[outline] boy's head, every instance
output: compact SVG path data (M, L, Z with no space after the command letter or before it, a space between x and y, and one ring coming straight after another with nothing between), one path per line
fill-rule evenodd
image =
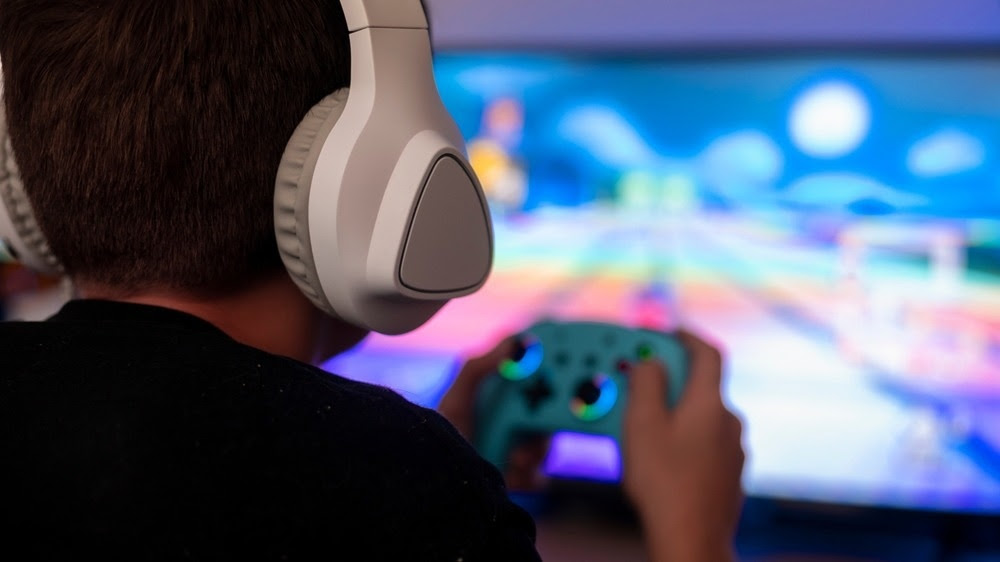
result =
M142 2L130 0L0 0L0 44L10 136L38 220L54 252L76 282L124 295L156 289L201 294L230 289L282 268L273 228L274 180L286 144L301 119L320 99L349 83L350 57L347 27L340 2L327 0L181 0Z

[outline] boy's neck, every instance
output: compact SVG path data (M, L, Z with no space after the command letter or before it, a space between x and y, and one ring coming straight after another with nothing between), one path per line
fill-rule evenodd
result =
M78 286L81 297L157 306L185 312L211 323L239 342L270 353L292 358L303 362L316 364L352 347L362 340L367 332L327 316L314 307L283 272L255 282L239 290L217 297L196 297L168 291L158 292L154 291L124 296L107 287Z

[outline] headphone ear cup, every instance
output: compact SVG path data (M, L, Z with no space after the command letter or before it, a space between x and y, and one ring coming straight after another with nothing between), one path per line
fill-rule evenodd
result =
M315 265L309 227L308 206L315 168L325 142L344 111L350 90L345 88L326 97L309 111L292 136L287 146L278 170L275 187L275 230L278 248L285 266L291 277L301 290L318 308L332 315L337 314L325 296Z

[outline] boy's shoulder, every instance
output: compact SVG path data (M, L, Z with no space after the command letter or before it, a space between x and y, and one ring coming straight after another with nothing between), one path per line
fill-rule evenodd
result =
M100 525L140 532L148 528L178 529L182 536L199 536L208 528L218 537L260 535L246 545L288 545L294 552L320 541L366 551L378 559L494 559L484 553L493 552L503 559L534 559L532 521L508 501L500 472L480 458L449 422L436 412L411 403L389 389L350 380L302 363L245 346L209 326L170 312L98 307L85 316L63 316L50 322L0 324L0 348L6 356L0 374L0 456L19 461L5 467L21 490L34 490L24 498L11 489L12 506L33 510L34 520L49 529L57 524L49 517L68 501L80 504L80 512L104 515L60 523L85 533ZM103 504L91 504L93 497L126 505L167 506L178 518L137 508L106 514ZM53 486L54 466L73 465L73 487ZM205 553L226 546L204 539ZM398 540L385 542L390 533Z
M177 311L120 303L79 301L70 303L58 314L46 322L0 322L0 355L4 362L8 389L29 388L39 383L58 393L62 382L70 383L66 391L81 390L76 384L90 385L136 397L151 395L178 400L194 399L221 408L253 408L256 412L268 411L273 424L292 419L304 424L345 424L360 431L379 427L381 433L369 437L391 438L397 430L409 435L429 431L451 440L457 434L439 414L411 403L390 389L348 379L287 357L275 355L238 342L207 322Z

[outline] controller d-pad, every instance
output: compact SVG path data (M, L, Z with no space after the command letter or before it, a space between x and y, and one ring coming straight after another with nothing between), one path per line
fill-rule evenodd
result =
M544 402L553 396L554 392L550 384L545 379L541 377L522 390L522 393L525 398L528 409L533 412L537 410Z

